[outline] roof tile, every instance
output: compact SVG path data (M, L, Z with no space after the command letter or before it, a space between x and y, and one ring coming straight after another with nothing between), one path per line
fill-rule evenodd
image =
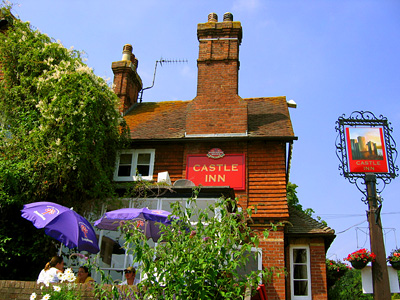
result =
M288 225L288 233L295 234L301 234L334 235L335 231L329 227L328 227L309 216L303 212L299 211L299 210L289 206L289 221L293 226Z
M126 115L125 119L130 129L132 139L170 139L183 138L186 130L186 118L188 106L193 101L172 101L136 103ZM250 137L283 137L294 138L294 134L285 97L266 97L262 98L250 98L242 99L248 103L248 133Z

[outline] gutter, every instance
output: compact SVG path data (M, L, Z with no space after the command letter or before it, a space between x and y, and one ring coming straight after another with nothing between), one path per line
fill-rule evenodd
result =
M298 137L294 136L272 136L268 137L264 136L257 136L228 134L228 135L223 134L219 135L215 135L202 135L202 137L196 136L197 137L191 136L185 138L184 136L180 137L170 138L161 138L159 139L155 138L141 139L130 137L132 143L153 142L157 143L158 142L184 142L213 141L233 141L231 140L238 141L259 140L276 141L280 141L289 143L293 143L294 140L298 140Z
M290 141L289 143L289 147L287 163L286 178L286 184L290 183L289 182L290 171L291 167L291 163L293 151L293 141Z

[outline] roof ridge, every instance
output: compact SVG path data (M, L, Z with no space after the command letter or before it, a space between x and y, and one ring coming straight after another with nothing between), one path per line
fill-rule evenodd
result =
M315 228L312 229L317 229L322 230L328 233L332 232L333 233L334 233L334 229L333 229L328 226L326 226L321 222L315 219L309 215L302 211L291 206L289 206L289 215L291 215L295 214L303 221L307 223L311 226Z

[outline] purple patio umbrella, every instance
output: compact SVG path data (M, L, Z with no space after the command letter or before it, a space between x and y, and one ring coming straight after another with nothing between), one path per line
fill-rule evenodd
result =
M147 208L124 208L117 210L106 212L103 217L96 221L93 225L100 229L111 230L116 231L120 225L120 222L129 220L133 221L137 221L137 227L141 229L145 234L147 238L152 238L156 242L160 238L161 234L160 229L157 223L172 224L168 217L172 213L162 210L151 210Z
M21 211L22 217L32 222L35 227L39 229L43 228L46 234L56 239L69 248L73 248L77 247L79 251L87 251L94 254L99 252L98 242L93 228L87 220L73 210L58 204L50 202L36 202L34 203L26 204Z

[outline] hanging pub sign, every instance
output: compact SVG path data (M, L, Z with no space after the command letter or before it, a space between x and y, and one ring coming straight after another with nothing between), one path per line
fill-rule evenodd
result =
M236 190L245 190L245 154L225 154L220 148L212 148L207 154L201 155L188 155L187 161L186 178L192 181L195 185L210 186L228 186Z
M393 154L397 154L394 141L390 134L393 129L389 127L390 123L382 115L378 120L372 112L353 112L349 118L340 117L337 122L336 130L340 132L336 143L336 153L341 162L340 168L343 172L344 176L350 178L363 177L368 173L378 174L379 178L392 178L396 177L397 166L394 166Z
M386 151L383 136L383 127L360 127L346 126L345 129L348 157L348 161L350 172L365 173L387 173L388 169Z

